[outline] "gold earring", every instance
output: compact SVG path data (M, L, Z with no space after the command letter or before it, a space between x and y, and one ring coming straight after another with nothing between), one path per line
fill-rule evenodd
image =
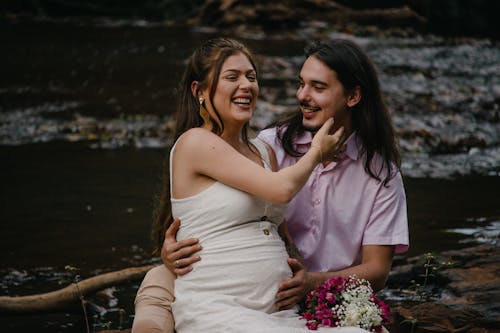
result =
M200 115L203 121L203 123L210 124L210 115L204 104L204 98L202 97L199 98L200 110Z

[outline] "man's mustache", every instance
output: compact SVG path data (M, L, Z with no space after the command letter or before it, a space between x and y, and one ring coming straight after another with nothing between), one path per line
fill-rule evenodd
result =
M310 103L306 102L300 102L299 104L301 108L306 108L316 111L320 110L320 107L319 106L311 105Z

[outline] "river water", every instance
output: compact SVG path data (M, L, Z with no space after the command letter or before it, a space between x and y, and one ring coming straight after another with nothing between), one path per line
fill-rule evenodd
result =
M211 30L148 24L144 22L103 22L88 24L73 22L13 22L3 22L0 30L2 74L0 78L0 212L0 295L23 295L53 290L74 277L64 266L75 266L82 277L156 261L150 255L149 229L164 156L170 144L175 91L186 57L197 44L216 33ZM261 70L261 102L252 125L257 130L286 110L293 109L296 71L302 60L301 51L311 36L352 38L365 48L378 67L383 91L391 110L402 148L411 235L410 256L464 247L477 242L497 243L500 227L500 147L499 143L500 45L487 40L445 39L433 36L394 37L390 36L353 37L332 32L304 31L295 35L278 35L247 34L241 39L255 51ZM133 297L138 284L117 286L89 299L94 305L89 316L94 331L106 327L130 327L133 313ZM80 309L76 308L66 313L0 318L0 325L16 331L59 332L81 332L83 325Z

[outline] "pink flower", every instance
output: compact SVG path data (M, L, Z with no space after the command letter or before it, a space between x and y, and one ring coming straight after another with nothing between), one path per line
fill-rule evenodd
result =
M323 318L325 319L322 319L321 323L323 326L327 326L332 327L333 323L331 319Z
M318 323L314 321L308 321L306 324L307 328L310 330L317 330L318 328Z
M382 317L384 322L389 323L391 319L391 315L389 306L384 302L380 300L377 296L373 294L372 297L373 302L380 308Z
M310 312L306 312L304 313L303 314L303 318L307 320L313 320L315 317Z

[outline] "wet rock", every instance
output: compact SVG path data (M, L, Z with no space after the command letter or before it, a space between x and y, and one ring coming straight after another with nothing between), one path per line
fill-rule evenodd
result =
M76 103L64 103L60 105L47 104L19 110L6 111L0 114L0 144L9 145L17 145L35 142L46 142L58 140L73 142L89 142L93 148L113 149L130 146L134 146L138 148L161 148L171 143L174 125L172 117L161 118L154 115L124 115L116 119L100 119L89 116L83 116L73 110L80 104ZM73 113L73 117L57 118L48 118L47 114L51 115L57 112Z
M240 25L257 25L267 29L290 28L298 28L303 22L318 21L326 21L333 25L340 27L352 26L352 24L365 25L373 25L381 27L410 27L416 29L423 27L424 20L410 9L406 7L383 9L378 8L372 9L355 10L332 1L318 0L292 0L285 3L264 1L224 0L207 0L201 10L198 19L194 22L197 24L220 27L234 27Z
M500 249L497 245L485 244L465 249L448 251L435 256L428 256L423 258L410 258L406 262L395 267L389 280L389 289L399 287L401 291L406 290L408 295L414 295L413 301L392 308L395 320L391 332L495 332L500 326Z
M472 310L455 310L446 305L437 303L424 303L408 308L399 307L392 310L394 321L390 330L392 333L407 332L421 333L426 332L471 332L475 329L485 329L481 326L489 326L484 316L477 312Z
M345 16L345 22L351 22L359 25L374 26L384 29L393 27L402 28L411 28L417 31L423 31L425 24L425 20L408 7L401 7L397 8L377 9L367 9L349 12Z
M333 2L308 0L306 1L289 1L286 3L262 1L224 0L207 0L204 5L200 13L198 20L198 24L221 27L229 27L243 24L260 25L270 28L297 27L301 19L309 16L304 16L305 14L314 15L316 11L322 10L326 12L337 12L345 8ZM294 7L294 11L289 9Z
M499 2L495 0L487 0L483 1L467 0L456 1L450 0L433 1L429 0L387 0L381 1L359 0L355 1L343 0L334 1L320 0L291 0L284 2L269 1L221 0L148 1L140 2L129 0L120 1L119 5L114 1L89 0L85 1L65 1L40 0L36 1L5 1L0 3L0 9L4 20L15 22L26 17L51 18L70 18L82 21L99 21L111 25L121 24L128 19L128 24L143 26L148 25L150 21L196 25L201 24L211 27L232 27L249 24L262 26L268 28L285 28L296 27L299 23L314 20L327 21L347 31L353 29L371 34L381 32L371 27L390 29L397 27L396 32L403 33L408 29L437 34L479 36L484 36L498 38L499 24L495 16L499 9Z

